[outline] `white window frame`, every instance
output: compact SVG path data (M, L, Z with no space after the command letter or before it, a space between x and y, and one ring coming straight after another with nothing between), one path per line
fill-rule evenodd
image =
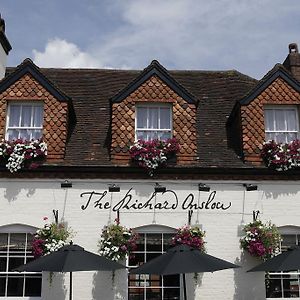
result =
M8 234L8 239L10 239L10 235L19 233L26 234L26 242L27 244L27 239L29 234L33 235L36 231L38 229L32 226L20 224L8 224L10 225L6 225L0 226L0 233ZM26 300L39 300L43 299L41 297L25 296L19 296L13 297L15 296L0 296L0 300L21 300L19 299ZM25 273L19 272L0 272L1 275L5 275L8 276L12 274L19 274L21 275ZM42 275L41 272L26 272L26 275L34 275L38 274ZM25 250L24 259L26 259L27 255L26 251ZM7 258L9 254L9 248L7 252ZM24 285L23 289L26 287ZM25 291L23 290L23 295ZM8 265L8 261L7 259L7 263Z
M265 131L265 136L266 138L268 133L272 134L273 133L281 133L285 134L292 133L296 133L296 139L300 138L299 137L299 123L298 110L297 106L293 105L268 105L264 106L264 113ZM266 113L265 115L266 110L287 110L287 109L296 111L295 112L296 119L295 117L296 125L296 130L289 130L291 131L283 130L267 130L266 125ZM266 141L269 141L267 138L266 139ZM275 120L275 115L273 119ZM287 119L285 116L285 120Z
M281 280L281 291L283 292L284 290L284 285L283 283L285 278L283 277L286 275L293 275L297 276L298 283L299 289L299 297L288 297L290 298L283 297L283 294L281 298L266 298L267 300L280 299L284 300L293 299L300 299L300 272L294 271L292 272L269 272L269 275L272 280L272 275L277 276L276 280ZM300 227L291 225L286 225L288 226L282 226L278 228L279 231L281 235L290 235L295 236L295 241L296 241L295 245L300 245ZM288 249L286 248L281 246L281 250L285 251Z
M147 253L158 253L162 254L164 253L163 248L163 241L164 235L168 234L174 234L177 232L174 228L162 225L147 225L135 228L135 231L141 235L145 236L144 250L140 251L133 251L133 253L140 253L144 254L144 261L146 261L146 259ZM161 245L161 251L153 251L147 252L146 245L147 245L147 235L150 234L156 234L161 235L162 244ZM149 275L144 275L144 284L140 286L136 287L132 287L128 284L128 300L129 298L129 290L132 288L132 289L136 288L140 288L146 291L148 289L154 288L150 286L147 286L147 278L149 278ZM155 286L155 288L158 288L162 289L162 296L164 292L164 289L173 288L177 288L175 287L168 287L164 286L164 280L162 276L162 285L160 286ZM179 290L179 295L181 299L182 288L181 290L181 287L182 283L179 275L178 274L180 285L178 286ZM147 296L146 298L147 293L145 291L144 296L144 300L147 300ZM129 266L129 263L128 266L130 268L134 268L138 266ZM129 274L128 277L128 282L129 284L129 276L133 276ZM136 276L138 276L142 277L143 276L137 274Z
M8 141L8 130L20 129L21 130L31 130L29 131L40 130L41 132L41 136L42 138L43 130L43 125L44 111L43 109L44 103L39 101L40 102L34 101L29 102L17 101L12 101L8 102L7 116L6 125L6 130L5 137ZM20 113L19 120L19 126L10 127L9 124L11 112L10 113L12 104L13 105L17 105L21 106L21 111L24 106L30 106L32 110L33 110L33 107L40 106L42 107L42 122L41 126L36 127L32 126L27 127L23 126L20 126L20 119L21 114ZM32 112L31 110L31 125L33 121L33 111ZM32 131L30 135L30 141L32 138Z
M161 132L170 132L170 138L174 137L173 136L173 116L172 103L137 103L135 107L135 140L138 140L137 136L137 132L139 131L143 131L154 132L152 131ZM163 108L167 108L166 107L170 109L170 124L169 129L151 128L148 127L148 123L147 125L147 128L139 128L137 127L137 123L138 109L141 108L157 108L159 109L163 107ZM148 109L147 111L147 124L148 122ZM160 118L158 119L159 125L160 128Z

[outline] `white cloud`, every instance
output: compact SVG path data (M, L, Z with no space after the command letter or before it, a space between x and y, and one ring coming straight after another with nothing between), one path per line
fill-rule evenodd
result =
M42 53L34 49L34 61L40 66L79 67L103 67L110 66L116 68L144 68L153 59L157 59L168 68L175 69L237 69L247 74L258 77L263 76L277 61L283 61L287 53L288 44L299 39L298 30L300 23L297 13L300 9L300 0L292 0L286 2L279 0L220 0L216 1L198 0L120 0L116 1L110 12L118 16L119 24L114 26L114 31L108 31L101 36L101 42L95 39L84 44L89 46L83 50L73 43L59 38L48 41L45 49ZM101 27L93 30L101 31Z
M36 50L33 50L34 61L38 66L45 67L50 67L81 68L85 67L88 68L97 67L101 67L99 60L95 59L88 53L82 51L74 44L58 38L48 40L44 52L40 52Z

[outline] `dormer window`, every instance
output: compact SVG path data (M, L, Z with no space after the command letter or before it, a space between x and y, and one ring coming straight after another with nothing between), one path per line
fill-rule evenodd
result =
M136 140L142 139L147 141L156 139L165 140L172 137L172 105L166 104L158 104L137 104L136 109L135 136Z
M279 105L281 106L269 106L264 109L265 117L265 133L266 141L273 140L277 142L286 143L290 142L298 138L299 128L298 111L296 106L285 106Z
M8 105L7 123L6 128L6 140L12 140L21 139L26 140L39 139L42 137L43 123L43 103L25 103L13 102Z

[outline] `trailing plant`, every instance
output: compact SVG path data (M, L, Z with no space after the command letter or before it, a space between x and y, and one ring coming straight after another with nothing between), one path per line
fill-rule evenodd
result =
M114 224L111 224L103 228L100 239L98 244L99 246L99 254L104 256L112 260L116 261L123 260L126 256L130 255L131 251L136 250L137 246L136 241L137 243L138 235L134 230L126 228L125 226L121 226L118 219L116 219Z
M38 167L42 162L42 160L46 158L47 154L47 144L41 140L33 140L29 141L18 139L19 140L7 141L3 140L0 144L0 160L4 162L8 170L12 173L16 172L22 168L28 168L30 169Z
M45 255L49 254L52 252L56 251L64 245L68 244L69 240L73 235L72 230L67 227L65 223L47 223L48 219L47 217L44 217L45 225L41 228L37 230L32 243L32 251L35 258Z
M177 245L184 244L197 249L203 252L205 252L205 243L204 239L205 233L197 226L193 226L185 225L185 226L178 228L175 235L174 236L171 241L171 245L173 246Z
M295 140L289 143L278 143L272 140L264 143L262 148L261 155L266 166L274 169L278 171L285 171L290 169L300 167L300 140Z
M179 150L179 145L178 141L174 138L171 139L163 140L156 139L151 141L139 140L134 143L130 148L129 152L131 157L133 161L137 162L138 165L143 168L146 169L150 176L153 176L154 170L158 169L157 168L166 164L167 160Z
M264 224L261 220L256 220L244 226L243 232L245 232L245 236L240 239L240 244L241 248L245 250L252 256L257 257L263 260L265 260L279 253L280 249L281 236L276 226L270 222Z

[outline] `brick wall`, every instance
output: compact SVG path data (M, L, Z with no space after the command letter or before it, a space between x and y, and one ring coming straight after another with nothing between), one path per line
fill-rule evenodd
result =
M273 105L271 104L280 105L300 105L300 94L296 91L282 79L280 77L275 80L257 97L246 106L241 106L242 130L244 159L245 161L258 166L262 164L262 160L260 156L260 150L262 145L265 140L264 110L263 112L264 105Z
M173 109L173 136L177 139L180 144L180 150L177 154L177 164L190 164L195 160L197 151L196 140L196 105L188 103L181 97L172 90L157 76L153 76L142 84L137 90L132 93L120 103L114 103L112 107L112 132L111 155L113 163L118 164L130 164L129 147L134 143L135 137L135 103L148 102L153 103L157 102L166 103L172 103Z
M65 152L67 133L67 116L68 112L67 103L60 102L55 98L45 89L30 75L26 74L9 87L9 88L0 94L0 109L1 113L0 128L0 139L5 139L5 133L7 109L7 104L11 101L40 101L44 103L43 139L48 144L48 155L47 159L58 160L63 159Z

